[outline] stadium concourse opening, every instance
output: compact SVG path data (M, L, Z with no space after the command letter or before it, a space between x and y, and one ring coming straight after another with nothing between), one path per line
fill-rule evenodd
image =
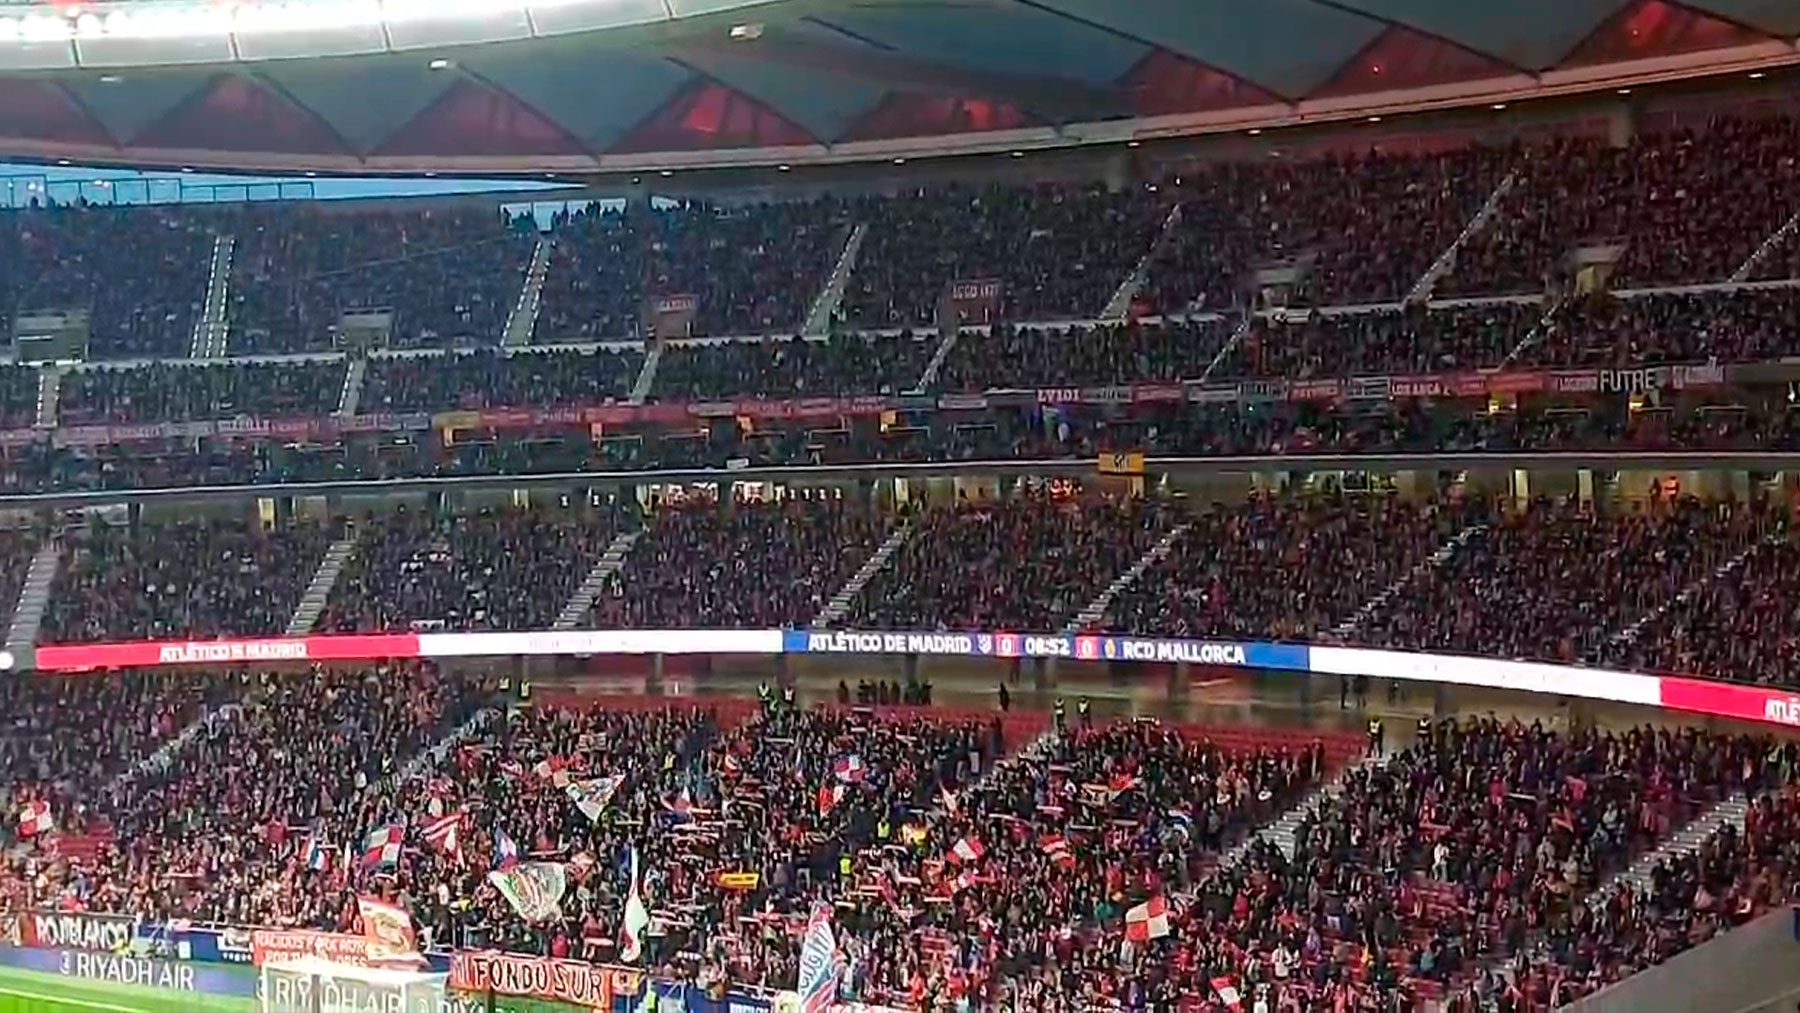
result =
M1550 102L1215 138L1152 138L1052 160L1021 142L990 161L884 149L876 165L809 167L799 140L754 169L652 168L549 194L142 202L15 201L0 222L0 698L0 1008L41 1010L872 1011L1519 1013L1762 1009L1800 993L1791 914L1800 893L1800 526L1800 192L1800 126L1780 81L1675 90L1636 81ZM669 83L671 109L641 122L631 147L711 129L802 130L710 83ZM423 122L528 122L458 56L421 56ZM316 129L224 82L142 130L217 139L203 119L254 105L301 147ZM1665 38L1700 15L1648 3L1625 30ZM926 114L904 88L853 134ZM988 106L984 124L1029 134L1036 113ZM25 112L64 103L37 83L13 96ZM1368 52L1412 51L1383 29ZM869 74L912 66L885 49Z

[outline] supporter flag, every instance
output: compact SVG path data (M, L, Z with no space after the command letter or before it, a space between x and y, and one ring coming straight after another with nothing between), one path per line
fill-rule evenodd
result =
M1170 923L1165 897L1157 896L1128 910L1126 916L1126 939L1134 943L1143 943L1169 935Z
M650 917L641 895L638 852L633 845L629 852L629 886L622 919L620 947L620 958L627 963L634 963L641 957L644 934L650 922Z
M951 860L960 863L973 863L979 861L985 853L985 848L979 840L973 837L964 836L954 845L951 852Z
M359 914L363 922L364 934L370 945L371 955L383 960L406 958L417 954L418 949L411 917L404 908L375 897L359 896L357 900Z
M362 863L365 866L387 866L396 863L401 852L404 830L399 824L389 824L370 833L363 842Z
M1050 834L1040 838L1039 844L1042 851L1054 861L1065 868L1072 868L1076 863L1075 858L1069 847L1068 841L1062 835Z
M565 792L581 813L589 819L590 823L596 823L623 781L622 775L571 781L565 788Z
M495 870L503 871L510 870L519 864L519 847L501 828L496 827L494 833L493 866Z
M953 817L959 815L959 801L957 795L944 786L940 791L941 804L944 810Z
M692 797L688 787L684 785L672 802L665 802L666 809L675 817L676 821L684 823L693 819L692 813L693 809Z
M18 833L23 839L47 834L54 829L54 822L48 803L43 801L36 801L23 804L18 814Z
M462 855L460 837L460 825L464 814L459 810L432 820L424 825L423 836L427 843L446 855L459 860Z
M540 778L551 781L553 786L560 789L566 787L570 782L570 777L566 772L567 761L559 757L547 757L536 764L533 768L533 772Z
M1227 976L1212 978L1210 983L1214 991L1225 1005L1235 1013L1241 1013L1242 1007L1241 1003L1242 997L1232 978Z
M315 833L308 837L304 853L305 867L310 870L320 872L330 871L331 863L330 847L323 843Z
M835 941L830 922L831 908L822 903L815 906L807 924L801 956L796 990L800 998L800 1013L824 1013L835 1004L840 970Z
M821 817L829 815L844 795L846 789L840 784L825 784L819 788L817 799L818 812Z
M597 863L595 856L591 852L583 850L577 853L571 857L569 864L569 874L578 882L585 882Z
M531 924L561 916L560 900L567 887L567 870L561 862L528 862L489 872L488 879L508 901L521 918Z
M867 771L863 761L858 754L849 754L837 759L834 763L833 768L834 774L839 781L848 784L860 783L865 779Z

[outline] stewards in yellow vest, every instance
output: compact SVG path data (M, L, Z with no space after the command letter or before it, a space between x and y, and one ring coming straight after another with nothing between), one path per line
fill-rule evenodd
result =
M1367 756L1376 757L1382 755L1384 731L1382 722L1380 718L1374 717L1367 722L1368 746Z

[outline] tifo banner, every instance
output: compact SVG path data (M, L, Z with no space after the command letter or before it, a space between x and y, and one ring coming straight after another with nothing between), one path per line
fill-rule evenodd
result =
M103 952L121 952L130 948L134 940L140 935L138 924L132 917L58 912L30 912L21 917L22 944L29 947L57 948Z
M382 966L392 961L392 955L381 944L362 935L305 930L256 929L251 931L252 963L259 968L272 961L287 961L307 957L316 957L333 962L361 966Z
M517 996L564 1002L592 1009L610 1009L614 995L634 996L642 990L642 974L628 968L594 965L582 962L487 951L463 951L455 954L451 961L449 987L459 991Z

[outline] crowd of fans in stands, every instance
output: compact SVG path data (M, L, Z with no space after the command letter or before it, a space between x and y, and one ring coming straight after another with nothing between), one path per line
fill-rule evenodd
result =
M644 364L642 351L601 348L589 350L524 351L511 353L483 350L439 356L399 356L370 358L358 404L361 413L519 408L528 409L598 405L626 400Z
M42 638L45 642L204 638L234 635L257 636L283 633L331 540L328 531L311 523L266 525L234 519L198 518L178 521L117 524L98 522L66 536L42 623Z
M247 416L263 418L316 418L337 410L344 385L346 366L343 361L306 361L191 365L160 362L132 368L94 367L62 375L58 402L60 422L67 425L152 423L213 420Z

